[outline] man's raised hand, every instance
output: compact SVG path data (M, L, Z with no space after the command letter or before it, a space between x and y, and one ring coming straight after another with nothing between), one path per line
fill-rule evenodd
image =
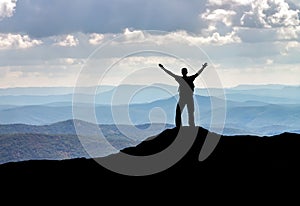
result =
M202 65L202 67L197 73L199 76L203 71L208 65L209 64L205 63Z
M162 64L158 64L158 65L160 68L164 68L164 66Z

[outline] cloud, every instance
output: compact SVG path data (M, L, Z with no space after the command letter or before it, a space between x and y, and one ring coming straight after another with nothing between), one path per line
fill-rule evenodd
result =
M260 1L254 0L251 4L251 8L249 11L245 11L243 15L240 19L241 26L245 27L262 28L271 28L271 27L266 21L267 15L263 12L269 8L268 1Z
M63 59L63 62L70 65L74 64L75 60L76 59L70 58L67 58Z
M158 30L167 31L186 30L190 32L197 32L202 25L198 18L199 12L205 11L205 1L193 0L188 1L178 0L168 1L170 0L154 0L150 1L146 0L87 0L83 2L82 0L53 0L49 1L39 0L24 0L18 1L16 14L11 18L7 18L0 22L0 32L25 33L36 38L75 33L77 32L90 33L120 33L126 28L133 28L139 30Z
M0 33L0 48L1 50L8 49L25 49L33 47L39 45L43 43L41 40L31 39L28 35L12 34L4 34Z
M55 43L55 45L65 47L74 47L78 45L79 44L79 40L72 35L66 35L68 36L59 37L57 41L59 42Z
M7 17L12 17L14 13L16 5L17 0L1 0L0 3L0 20Z
M98 45L102 43L104 39L104 34L92 33L94 34L90 34L89 43L93 45Z
M297 6L298 7L300 7L300 1L298 0L286 0L289 2Z
M115 42L118 43L123 43L121 44L128 43L126 44L135 43L144 43L148 42L153 43L159 46L164 45L175 44L173 45L184 44L188 45L191 44L201 46L206 45L217 46L241 42L240 38L236 35L235 31L233 31L224 35L221 35L217 32L215 32L210 35L204 36L200 34L191 34L184 30L172 32L161 32L153 33L145 31L139 30L134 30L130 31L129 29L125 29L123 35L124 37L121 42Z
M246 0L242 1L238 0L208 0L208 5L209 9L202 15L203 19L217 22L220 21L224 23L228 26L237 26L253 28L270 28L279 27L296 26L300 24L299 17L299 9L292 9L286 0ZM232 19L235 15L235 18L232 24Z
M58 60L57 65L67 66L74 65L80 65L84 64L85 59L77 58L61 58L63 59L59 59L59 62ZM51 64L47 63L50 65L54 63L52 61Z
M300 41L300 34L299 30L300 22L299 18L300 14L299 9L291 4L289 0L246 0L242 1L238 0L208 0L207 9L204 13L200 14L202 21L206 22L206 27L202 29L202 35L211 35L216 32L217 32L223 36L234 31L241 40L247 42L262 42L295 40Z
M139 51L145 48L152 51L168 48L169 53L180 57L196 67L201 65L203 59L209 57L219 70L235 70L234 76L221 72L221 77L225 84L237 84L243 81L261 83L276 81L275 77L268 73L278 71L276 78L283 76L282 82L287 83L291 77L295 79L296 84L296 73L288 74L280 67L285 64L288 69L297 68L300 63L299 57L300 49L299 0L192 0L188 1L178 0L155 0L151 1L143 0L85 0L54 0L50 1L36 0L24 0L17 3L16 11L5 12L1 11L1 15L6 14L0 22L0 70L7 72L6 78L0 75L0 85L16 86L29 85L35 86L46 85L50 86L70 84L76 81L77 74L89 55L94 51L96 46L104 43L108 40L112 40L111 47L101 53L92 60L103 60L104 64L97 62L93 65L94 70L91 76L103 72L103 69L113 64L112 60L119 59L127 52ZM157 65L158 60L176 70L179 63L166 59L159 59L165 55L154 53L144 55L139 53L138 58L130 58L120 66L120 73L114 71L111 77L116 79L125 77L131 69ZM201 48L207 55L199 56L192 48ZM169 33L144 31L149 29L166 31ZM257 69L249 79L252 67ZM147 76L147 81L153 81L152 76ZM135 81L145 81L141 76ZM263 77L271 75L266 82ZM158 71L154 69L152 74L156 75ZM108 78L106 82L110 83L112 79ZM265 67L271 67L267 71ZM113 39L118 36L122 38Z
M288 27L282 27L276 30L277 34L277 37L282 40L292 40L294 41L299 39L300 35L300 26L290 26Z
M241 39L237 36L235 32L233 30L231 33L227 33L227 34L223 36L221 35L217 32L215 32L210 36L205 37L201 36L196 36L190 35L183 31L181 32L177 32L177 35L179 35L184 39L186 39L192 43L196 45L218 45L218 46L235 43L240 43L241 41Z
M208 5L213 6L231 5L236 5L234 4L243 5L248 5L254 0L208 0Z
M153 39L156 35L155 36L151 34L146 31L134 29L125 28L122 33L116 33L112 34L112 33L109 34L93 33L89 35L89 41L88 39L89 44L94 45L98 45L108 40L113 40L116 44L120 43L125 44L129 44L143 42L148 41L153 42L157 40L155 39Z
M298 49L298 52L295 53L299 53L300 43L296 41L290 41L288 42L283 45L281 45L281 55L286 56L288 56L291 52L292 54L291 50Z
M274 60L272 59L266 59L266 64L269 65L273 64L274 62Z
M218 23L216 22L221 22L225 24L227 26L231 26L232 24L232 18L235 14L236 16L236 12L231 10L217 9L212 11L208 10L203 14L201 16L204 20L212 22L214 24Z
M299 15L299 10L294 10L290 9L290 7L288 3L287 3L283 0L270 0L269 3L270 8L271 12L275 10L278 11L272 14L267 17L269 24L273 27L278 27L285 26L283 27L292 26L297 26L300 24ZM269 10L265 11L268 12L269 12Z
M254 0L251 4L251 8L249 11L245 12L241 19L241 26L251 27L272 28L277 27L296 26L300 24L299 17L299 10L291 10L289 4L283 0L270 0L264 1Z
M125 41L130 42L137 42L144 41L146 38L144 32L141 30L131 30L128 28L126 28L123 33L123 34L125 37Z

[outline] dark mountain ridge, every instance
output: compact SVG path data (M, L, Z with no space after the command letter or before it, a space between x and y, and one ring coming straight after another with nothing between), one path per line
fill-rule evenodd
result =
M216 134L211 133L206 130L201 128L197 128L198 130L196 139L189 151L174 165L167 169L150 176L159 177L180 177L190 179L203 179L204 176L211 177L215 175L266 175L280 175L282 172L291 174L300 171L298 166L300 157L300 134L286 133L271 137L241 136L222 136L218 144L212 154L205 160L201 162L198 161L200 151L207 135L210 134L210 138L217 138ZM59 161L39 160L4 164L0 166L0 173L3 175L12 175L18 177L24 175L30 178L45 177L49 176L54 177L62 177L66 178L75 177L79 178L84 177L90 179L102 177L102 179L115 180L114 178L120 178L125 176L113 172L96 163L96 161L100 161L106 162L116 158L124 153L136 156L152 155L164 150L176 140L178 131L176 128L166 130L157 136L148 139L137 146L124 149L119 153L96 159L76 159ZM192 128L184 127L182 132L188 134ZM191 138L189 135L184 138Z

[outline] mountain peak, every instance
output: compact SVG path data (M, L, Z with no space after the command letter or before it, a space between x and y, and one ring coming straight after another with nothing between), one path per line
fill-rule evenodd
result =
M190 127L186 126L179 128L167 129L157 136L151 137L147 139L135 147L131 147L123 149L124 150L120 151L130 155L138 156L142 156L153 155L157 153L161 152L169 147L176 139L181 138L183 139L186 138L193 140L194 137L194 141L190 143L195 144L199 146L202 145L208 132L207 130L200 127Z

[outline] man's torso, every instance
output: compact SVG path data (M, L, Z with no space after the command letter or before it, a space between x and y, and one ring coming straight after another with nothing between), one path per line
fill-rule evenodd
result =
M188 96L193 96L194 88L195 88L194 83L193 83L195 79L198 75L191 75L193 76L189 76L181 77L183 76L178 76L175 78L176 80L179 84L179 89L178 87L179 94L182 98L182 96L190 97Z

